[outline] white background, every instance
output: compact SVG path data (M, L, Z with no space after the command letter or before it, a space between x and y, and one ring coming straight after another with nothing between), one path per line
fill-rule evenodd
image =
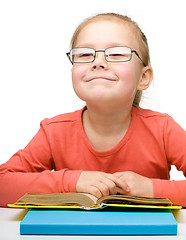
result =
M65 53L69 50L69 45L73 32L79 23L85 18L101 12L115 12L128 15L137 22L146 35L148 39L150 50L152 66L154 70L154 80L149 90L145 91L141 106L169 114L186 130L185 98L186 74L186 34L185 25L186 21L185 6L185 0L179 0L175 1L167 0L158 0L154 1L144 0L117 0L113 1L105 0L95 0L91 1L83 0L15 0L0 0L0 163L4 163L18 150L25 147L38 130L40 121L58 114L75 110L80 108L85 105L76 97L71 84L71 65L67 58ZM175 179L184 178L174 170L171 175Z

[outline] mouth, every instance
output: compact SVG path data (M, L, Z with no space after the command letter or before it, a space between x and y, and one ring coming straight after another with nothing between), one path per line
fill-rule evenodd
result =
M117 80L113 78L112 80L112 78L100 77L92 77L94 78L87 79L86 82L97 81L111 81L112 82Z

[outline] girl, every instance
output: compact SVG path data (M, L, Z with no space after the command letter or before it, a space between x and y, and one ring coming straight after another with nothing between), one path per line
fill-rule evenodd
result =
M140 109L139 104L142 91L148 88L153 78L153 73L151 68L147 41L145 36L136 23L129 18L118 14L109 13L107 14L100 14L86 20L76 29L71 42L72 48L67 54L72 64L72 80L74 89L79 98L85 101L86 105L83 109L70 113L64 114L42 121L40 129L24 150L20 150L6 163L0 166L0 205L5 207L9 203L14 203L19 198L26 193L79 192L87 192L99 197L117 193L131 195L168 198L175 204L186 206L186 195L184 191L186 187L186 181L169 181L169 167L173 164L186 175L186 133L170 116L149 110Z

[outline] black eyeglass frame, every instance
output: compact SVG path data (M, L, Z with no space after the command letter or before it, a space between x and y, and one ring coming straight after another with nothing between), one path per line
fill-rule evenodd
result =
M131 54L130 59L129 59L125 61L111 61L107 60L105 53L106 50L110 48L113 48L111 47L107 48L104 50L95 50L96 49L86 47L86 48L94 50L95 53L95 55L92 57L94 57L92 61L84 62L80 62L72 61L70 55L70 53L72 49L76 49L77 48L72 48L69 53L68 51L66 54L72 64L75 63L89 63L94 62L95 58L96 58L96 53L99 52L103 52L104 54L105 60L108 62L127 62L131 60L132 58L132 53L135 53L138 58L140 59L144 66L145 67L147 66L144 62L143 60L136 50L134 50L127 46L117 46L120 47L125 47L131 50ZM82 46L81 48L83 48Z

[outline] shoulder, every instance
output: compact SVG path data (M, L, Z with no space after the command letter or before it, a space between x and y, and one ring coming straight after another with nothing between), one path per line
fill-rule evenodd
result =
M63 114L57 115L51 118L45 118L41 123L41 125L47 126L59 124L68 123L73 123L78 121L81 117L82 111L83 113L84 107L83 109L74 111L74 112L65 113Z
M140 127L145 127L152 130L154 129L156 131L162 131L166 126L168 122L172 121L172 119L168 114L155 111L154 111L147 109L137 108L133 108L133 114L135 121L139 126Z
M160 119L166 119L170 117L168 114L164 113L162 113L148 109L137 108L133 108L133 111L136 116L140 118L148 119L150 118L155 119L159 118Z
M174 129L176 130L181 129L181 131L183 131L182 127L169 115L167 113L163 113L147 109L137 108L133 108L133 113L134 119L136 119L138 124L141 126L141 124L151 129L162 130L162 128L168 130L166 131Z

